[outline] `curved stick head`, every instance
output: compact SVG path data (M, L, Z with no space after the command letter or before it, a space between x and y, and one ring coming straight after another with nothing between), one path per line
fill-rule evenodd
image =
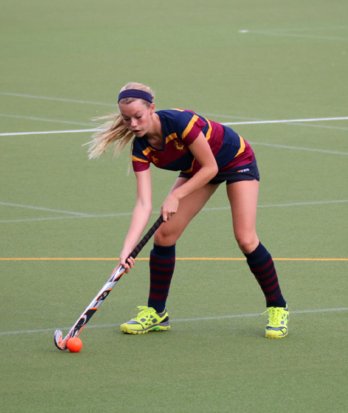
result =
M55 345L58 349L63 351L66 350L66 343L64 339L63 340L62 331L60 330L56 330L54 334L54 343Z

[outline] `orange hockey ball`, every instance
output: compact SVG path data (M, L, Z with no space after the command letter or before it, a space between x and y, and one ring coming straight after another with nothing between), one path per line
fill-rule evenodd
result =
M80 352L83 346L83 344L80 338L76 337L73 337L68 340L67 345L68 350L73 353L76 353Z

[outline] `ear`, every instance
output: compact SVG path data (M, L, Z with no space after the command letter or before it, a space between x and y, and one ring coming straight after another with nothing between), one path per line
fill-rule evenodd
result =
M154 103L151 103L149 107L150 112L151 116L155 111L156 108Z

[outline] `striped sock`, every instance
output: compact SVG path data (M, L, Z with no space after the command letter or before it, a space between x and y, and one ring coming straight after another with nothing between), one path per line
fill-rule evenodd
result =
M165 247L154 245L150 255L150 288L148 302L148 306L154 308L159 313L165 309L166 302L168 295L172 277L175 266L175 245L167 247Z
M283 297L279 284L277 274L272 257L265 247L260 242L258 246L251 254L245 254L249 267L259 284L265 296L267 307L286 307L286 302Z

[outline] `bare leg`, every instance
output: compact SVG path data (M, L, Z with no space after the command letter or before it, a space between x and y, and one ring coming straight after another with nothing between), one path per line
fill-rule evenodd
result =
M256 231L256 222L259 182L254 180L252 181L242 181L227 185L227 192L231 207L234 233L238 244L243 253L250 253L255 250L259 243L259 240Z
M246 256L249 267L259 284L264 294L266 301L267 307L285 307L286 303L282 295L278 280L278 276L271 255L267 250L260 242L256 232L256 221L258 193L259 184L257 180L251 181L241 181L228 185L227 190L232 212L234 233L239 246L242 251Z

